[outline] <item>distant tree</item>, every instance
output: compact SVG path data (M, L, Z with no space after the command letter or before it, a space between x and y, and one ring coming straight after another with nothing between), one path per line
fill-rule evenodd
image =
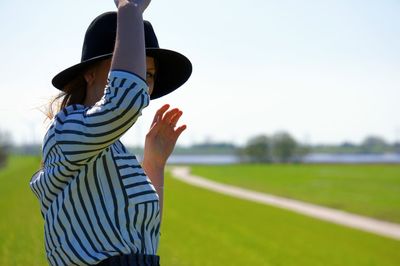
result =
M271 143L271 141L269 137L265 135L260 135L250 138L247 143L243 149L241 149L240 154L242 158L251 162L255 162L262 163L272 162Z
M292 159L293 162L301 162L303 157L310 153L312 150L311 146L306 145L302 145L298 144L296 150L295 149L295 154L293 158Z
M356 144L348 141L344 141L346 142L343 142L339 145L332 145L330 149L332 153L343 153L347 154L352 153L358 153L360 152L360 148L359 145Z
M40 156L41 152L41 144L37 143L29 143L31 144L26 144L15 146L13 146L10 152L14 154L21 155L29 155Z
M296 153L298 150L298 145L296 141L289 133L285 132L279 132L275 134L274 134L272 138L272 154L274 161L281 162L290 162L295 160L296 158Z
M342 147L347 148L352 148L357 147L357 145L353 143L346 141L342 143L338 146Z
M191 146L194 148L236 148L234 144L233 143L223 142L204 142L206 143L194 144Z
M400 153L400 142L396 142L392 145L394 149L395 154L396 153Z
M388 146L387 142L382 138L378 136L367 136L361 144L361 148L362 152L367 153L380 153L385 152Z
M9 151L10 145L10 135L1 131L0 132L0 168L4 167L6 165L7 157Z
M6 162L6 158L7 159L6 153L3 147L1 145L0 148L0 168L4 167Z

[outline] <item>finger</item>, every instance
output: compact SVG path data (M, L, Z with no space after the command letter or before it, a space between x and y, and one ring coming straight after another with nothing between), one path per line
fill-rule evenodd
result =
M185 129L186 131L187 126L185 125L183 125L179 127L175 130L176 138L178 138Z
M159 109L157 111L155 114L154 118L151 124L150 128L152 128L155 123L160 120L160 119L163 115L169 108L171 106L168 104L166 104Z
M170 122L172 116L174 116L177 112L178 114L179 110L178 108L175 108L171 110L166 113L165 114L163 118L163 121L169 123L169 120Z
M179 112L173 115L170 120L169 124L173 126L177 126L176 125L183 113L184 112L180 111Z
M155 115L148 134L150 135L155 134L159 131L160 123L158 123L161 119L166 110L168 110L169 106L169 104L166 104L159 109L158 110Z

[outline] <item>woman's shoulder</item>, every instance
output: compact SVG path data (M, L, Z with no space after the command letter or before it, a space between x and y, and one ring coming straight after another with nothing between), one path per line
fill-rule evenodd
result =
M58 133L62 130L63 125L70 122L73 123L79 122L78 124L82 122L76 121L78 120L82 120L82 115L87 107L81 104L73 104L67 106L62 109L55 115L50 123L50 126L48 131L52 131Z
M84 105L77 104L73 104L73 105L66 106L66 107L62 109L57 113L54 116L49 122L47 126L46 132L43 139L43 150L45 150L44 148L50 143L52 142L52 139L54 139L55 135L60 128L60 126L64 124L68 117L75 112L75 113L85 109Z
M68 116L73 114L75 113L79 113L85 110L86 107L84 105L80 104L72 104L67 106L62 109L55 115L53 120L57 120L54 122L60 121L64 121Z

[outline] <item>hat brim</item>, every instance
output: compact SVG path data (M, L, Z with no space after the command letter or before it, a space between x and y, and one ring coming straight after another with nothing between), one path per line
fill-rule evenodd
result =
M153 91L150 98L153 100L168 94L180 87L188 80L192 72L192 65L189 59L183 55L177 52L171 50L158 48L146 48L146 55L154 58L157 66L156 78ZM52 80L53 86L62 91L66 85L73 79L82 73L86 69L93 64L104 59L110 58L114 54L110 53L104 55L98 56L70 67L57 74Z
M183 55L177 52L170 50L166 49L154 48L146 48L146 55L154 58L156 62L157 70L155 83L153 91L151 95L151 99L156 99L168 94L172 92L184 84L188 80L191 75L192 71L192 65L189 59Z
M99 61L112 57L113 53L109 53L104 55L98 56L82 62L78 64L72 66L62 71L55 76L53 77L52 82L53 86L62 91L63 91L65 86L72 80L79 75L90 66Z

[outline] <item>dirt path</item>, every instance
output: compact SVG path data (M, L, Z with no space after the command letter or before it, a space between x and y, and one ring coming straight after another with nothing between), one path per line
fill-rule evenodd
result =
M190 174L190 167L173 167L171 171L172 171L174 178L178 179L186 183L224 194L239 198L273 206L290 210L302 214L330 222L347 226L399 240L400 240L400 224L398 224L382 221L329 208L299 201L285 198L264 193L257 192L239 187L223 184L201 177Z

